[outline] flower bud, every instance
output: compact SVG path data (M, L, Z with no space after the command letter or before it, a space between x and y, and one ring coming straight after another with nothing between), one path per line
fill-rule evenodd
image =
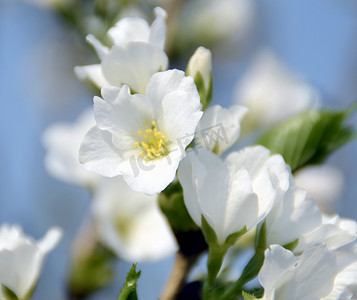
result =
M186 74L193 77L199 93L200 95L202 105L204 110L208 106L212 98L212 58L211 51L203 47L199 47L192 56L189 61L186 70Z

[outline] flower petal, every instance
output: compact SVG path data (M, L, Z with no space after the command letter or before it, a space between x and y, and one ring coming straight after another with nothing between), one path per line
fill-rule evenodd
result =
M144 42L148 42L149 40L150 29L148 23L143 18L139 17L126 17L117 22L112 28L110 28L107 34L116 46L126 47L129 42L138 41Z
M95 126L88 132L83 141L79 151L79 159L82 164L89 170L97 173L101 175L109 177L113 177L121 174L119 167L122 159L121 158L117 148L113 145L112 140L112 135L108 131L104 131Z
M93 64L95 65L80 66L74 67L74 71L77 77L82 81L89 81L96 85L96 86L100 88L109 86L110 85L103 75L100 64Z
M155 7L154 12L156 17L151 26L151 29L149 37L149 42L153 44L154 44L162 49L164 49L166 37L166 26L165 22L167 15L166 11L159 7Z
M275 289L282 285L292 277L292 271L297 263L297 259L292 252L285 249L279 245L273 245L265 251L265 260L263 265L258 275L259 281L264 288L265 293L264 298L270 299L274 300L273 296Z
M125 181L133 190L151 195L163 191L174 179L178 165L182 157L182 153L178 151L174 151L165 157L156 159L151 161L147 161L139 155L133 155L128 159L122 162L120 168Z
M168 58L163 50L153 45L140 42L130 42L125 48L114 46L106 56L102 59L102 71L104 76L111 85L118 86L126 84L134 91L143 94L150 79L153 74L161 70L165 70L168 65Z
M97 39L92 35L90 34L86 36L86 38L87 42L95 49L99 58L102 59L109 53L109 48L105 46Z

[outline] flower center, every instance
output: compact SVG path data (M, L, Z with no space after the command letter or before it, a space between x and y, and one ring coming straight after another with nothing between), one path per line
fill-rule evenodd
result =
M143 151L139 154L143 157L148 160L152 160L157 158L161 158L166 156L170 153L167 148L167 140L165 136L157 129L156 122L152 121L150 126L148 127L146 122L143 121L144 129L138 131L139 136L143 138L141 141L135 143L135 147L139 148Z

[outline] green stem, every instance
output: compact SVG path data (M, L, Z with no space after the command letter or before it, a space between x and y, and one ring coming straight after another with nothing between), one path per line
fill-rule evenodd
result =
M256 249L255 253L244 269L241 275L238 280L233 283L230 287L228 287L222 296L221 300L225 300L232 299L238 296L242 291L243 286L248 282L256 277L260 270L264 262L264 251L261 249Z
M212 299L212 296L214 284L223 262L224 257L228 249L227 247L221 246L210 245L209 248L207 263L208 275L207 279L204 284L203 291L203 299L207 300Z

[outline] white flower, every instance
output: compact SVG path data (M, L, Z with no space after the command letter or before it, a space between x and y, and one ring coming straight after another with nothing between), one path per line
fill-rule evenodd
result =
M341 171L334 167L327 165L320 166L311 166L305 167L294 174L294 177L296 185L306 190L309 196L316 200L321 211L327 213L331 213L335 211L335 207L337 203L341 198L342 192L344 185L344 177Z
M278 245L273 245L265 251L265 260L258 276L260 282L264 288L264 294L263 298L266 300L299 300L306 299L313 300L352 299L345 297L349 287L352 288L356 280L351 277L351 274L345 274L344 280L342 273L347 272L355 273L355 268L354 264L357 262L357 246L356 242L352 242L334 251L329 250L325 245L321 245L305 250L301 255L297 257L291 252ZM331 293L335 297L328 298Z
M268 245L274 244L285 245L295 243L294 248L294 253L300 253L306 249L321 244L326 244L327 247L333 249L339 248L352 241L357 237L357 225L353 220L340 219L338 216L332 217L323 216L319 210L316 201L308 197L306 191L296 187L291 180L288 190L274 206L266 218L266 239Z
M234 105L227 109L223 108L218 105L207 107L198 125L198 129L196 135L196 143L199 143L199 146L204 146L208 150L220 155L227 150L230 146L234 144L238 138L240 133L240 122L247 112L245 107Z
M105 180L97 189L92 206L92 213L94 217L94 222L98 236L102 243L114 251L119 257L132 262L137 262L157 260L174 253L177 249L176 242L168 223L158 206L157 199L157 195L153 196L149 196L142 193L135 192L126 185L121 176Z
M260 271L258 277L261 284L264 288L264 294L263 298L266 300L300 300L305 299L314 300L318 300L327 295L333 287L334 279L338 271L338 265L336 255L323 246L321 246L306 250L300 257L295 257L293 253L278 245L272 245L265 253L265 260L263 266Z
M188 38L197 44L203 44L233 40L239 41L246 36L253 22L254 10L254 5L252 1L246 0L223 0L219 1L211 0L198 0L194 1L189 1L184 4L181 22L182 32L186 32L184 38Z
M191 76L194 78L198 75L196 74L201 74L203 81L205 90L207 91L209 89L209 85L213 83L211 82L212 66L212 55L209 49L207 49L203 47L199 47L192 56L189 61L187 67L187 72L186 70L187 75Z
M224 162L214 154L201 148L196 154L190 151L179 167L178 177L183 187L185 204L192 218L197 225L201 227L201 215L203 215L209 224L216 233L220 244L224 243L226 238L231 234L239 231L245 227L249 230L264 218L288 185L290 174L290 170L280 155L270 156L270 151L261 146L248 147L238 152L231 153Z
M152 75L159 71L166 70L168 65L168 58L163 50L166 34L166 27L165 23L166 13L163 9L156 7L155 12L156 18L150 27L144 19L139 17L127 17L121 20L112 28L108 32L108 36L115 45L110 49L102 44L91 35L87 35L87 40L96 50L102 64L100 64L78 67L75 68L76 75L82 80L89 79L100 88L112 85L119 86L126 83L134 92L143 93Z
M236 92L236 103L248 107L249 113L247 116L247 125L252 129L269 126L297 113L310 108L313 106L317 98L316 93L311 87L299 79L286 68L273 54L268 51L263 51L258 54L246 75L237 83Z
M333 249L337 249L357 239L357 224L354 220L350 219L341 218L337 215L333 216L328 216L322 215L322 220L321 225L316 228L312 231L304 234L299 238L299 242L297 246L293 251L300 252L316 245L324 243L328 248Z
M87 170L78 160L78 156L80 145L87 131L95 125L94 115L92 109L88 109L82 113L74 123L56 123L47 128L43 136L43 143L47 151L45 159L45 166L48 172L53 176L58 179L81 186L91 186L99 180L99 176L96 174Z
M12 226L5 224L0 227L0 284L5 286L13 292L14 292L19 299L24 299L30 295L37 282L44 260L49 252L56 246L60 239L62 234L61 230L58 228L51 228L41 240L35 242L32 238L25 235L20 227L15 225ZM5 291L0 288L0 299L6 299L3 293Z
M94 109L97 125L90 130L84 139L80 151L80 161L90 170L108 177L123 175L124 179L132 189L149 194L157 193L164 189L174 178L179 163L185 155L185 148L193 139L195 130L201 116L199 96L192 77L185 77L182 71L170 70L153 75L147 87L145 95L131 95L128 87L116 88L103 88L102 93L104 100L98 97L94 97Z

